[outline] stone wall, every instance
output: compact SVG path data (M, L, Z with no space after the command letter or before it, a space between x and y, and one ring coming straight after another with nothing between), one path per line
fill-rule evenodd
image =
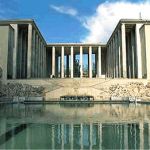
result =
M33 86L26 84L16 83L12 83L2 84L1 82L0 87L0 97L12 98L17 96L20 97L27 97L42 96L43 98L43 94L44 88L41 86Z
M148 80L144 79L96 79L82 78L84 79L77 78L75 79L43 79L23 80L10 80L6 81L13 84L17 82L19 84L26 84L30 85L34 87L38 87L40 86L44 87L42 94L45 98L47 100L59 100L60 96L69 95L87 95L94 96L95 101L96 100L110 100L110 97L115 97L118 99L122 97L135 97L145 99L147 100L150 99L150 83ZM30 93L34 94L34 91Z

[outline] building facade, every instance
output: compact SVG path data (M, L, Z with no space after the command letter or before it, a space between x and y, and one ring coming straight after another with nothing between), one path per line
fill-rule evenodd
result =
M2 70L2 80L13 79L19 79L42 78L47 78L51 77L60 78L73 78L77 77L82 78L86 77L93 78L102 78L106 77L111 78L150 78L150 71L149 67L150 63L149 59L148 59L150 51L150 21L145 20L125 19L120 20L108 41L106 44L96 43L98 44L90 43L46 43L43 37L35 23L34 20L6 20L0 21L0 66ZM84 63L87 60L87 65L85 68Z

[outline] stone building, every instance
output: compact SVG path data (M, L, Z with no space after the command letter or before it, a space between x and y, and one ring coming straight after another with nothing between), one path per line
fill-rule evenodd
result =
M102 78L106 77L111 78L150 78L150 62L148 58L150 51L150 21L139 19L141 20L131 19L121 19L117 25L111 36L106 44L98 43L97 44L91 43L46 43L38 28L33 20L0 20L0 66L3 70L2 75L2 80L13 79L48 78L50 77L63 78L87 77L92 78ZM85 75L84 64L84 56L88 57L87 58L87 72Z

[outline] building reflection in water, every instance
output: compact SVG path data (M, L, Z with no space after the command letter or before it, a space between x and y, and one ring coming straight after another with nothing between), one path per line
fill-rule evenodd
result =
M23 131L17 135L16 136L13 130L11 134L14 134L12 138L5 144L5 148L29 148L27 149L34 148L38 148L61 149L104 149L102 148L109 149L150 149L150 143L149 145L150 135L150 124L146 123L119 124L99 123L92 123L86 124L80 123L82 124L34 124L28 125L28 127ZM22 146L23 147L18 147L18 145Z
M131 119L122 121L121 117L125 119L125 113L127 108L122 106L117 106L117 108L111 107L107 105L103 108L102 106L97 106L101 108L96 110L99 115L106 110L111 111L104 114L109 113L109 116L106 115L108 122L98 118L98 121L93 120L94 116L88 121L84 121L82 117L81 121L78 117L80 116L75 117L74 123L64 120L69 116L62 118L56 118L56 120L49 118L49 111L52 109L47 109L45 114L45 107L28 107L21 109L19 106L19 110L17 107L11 109L7 109L8 111L0 110L0 148L17 149L25 148L30 149L34 148L45 149L94 149L150 149L150 123L149 118L150 114L148 106L143 106L135 108L128 108L128 116L126 117ZM52 106L51 108L57 109L57 117L63 113L61 112L66 112L66 109ZM119 119L114 122L110 120L114 116L119 118ZM140 116L139 118L135 117L136 119L132 121L132 116L131 114ZM90 108L89 115L96 112ZM82 115L84 115L84 109L80 109L80 111L83 111ZM72 114L68 111L71 115L74 114L74 111L78 114L74 109ZM115 115L109 112L114 112L116 109ZM8 115L9 110L10 112ZM39 120L44 119L45 120Z

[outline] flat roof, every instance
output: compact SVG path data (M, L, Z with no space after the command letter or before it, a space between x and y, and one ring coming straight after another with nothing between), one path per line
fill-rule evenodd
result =
M47 43L41 33L39 29L34 20L35 19L11 19L9 20L0 20L0 25L18 24L26 24L30 23L35 27L39 34L42 38L45 43L45 44L47 47L56 46L99 46L106 47L106 46L110 41L112 37L116 31L117 29L121 24L121 23L130 24L139 23L150 24L150 20L144 19L120 19L118 23L112 33L109 39L108 39L106 44L102 43Z
M100 46L105 47L106 45L107 44L97 43L49 43L48 42L47 47L58 46Z
M4 25L15 24L27 24L31 23L37 31L43 40L46 46L47 44L47 43L44 38L39 29L34 20L35 19L13 19L11 20L0 20L0 25Z
M144 19L120 19L118 23L112 33L110 37L107 42L107 46L108 45L116 31L121 25L123 23L128 24L132 24L141 23L146 24L150 23L150 20Z

